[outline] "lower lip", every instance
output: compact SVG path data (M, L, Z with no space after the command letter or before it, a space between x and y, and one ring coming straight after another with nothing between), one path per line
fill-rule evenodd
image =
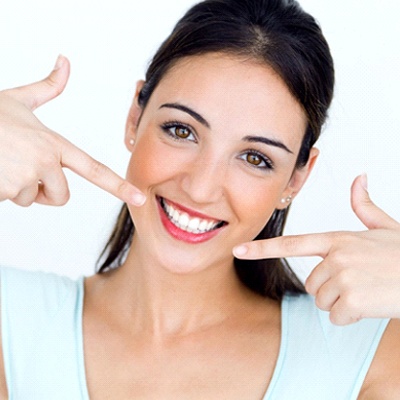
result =
M162 223L165 228L170 235L176 239L185 242L194 244L204 242L214 237L220 232L223 227L207 232L199 234L196 234L185 231L173 224L167 216L159 201L157 201L158 207L160 214Z

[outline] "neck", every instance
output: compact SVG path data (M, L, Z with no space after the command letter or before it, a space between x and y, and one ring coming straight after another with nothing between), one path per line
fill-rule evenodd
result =
M107 307L118 307L118 317L123 321L129 321L129 329L150 335L156 339L171 335L182 335L218 324L240 312L252 300L258 296L254 294L239 281L233 266L233 258L217 265L208 266L200 271L180 274L172 272L146 254L142 254L139 248L133 245L124 264L116 270L111 272L104 286L108 293L102 295ZM115 309L110 311L115 315Z

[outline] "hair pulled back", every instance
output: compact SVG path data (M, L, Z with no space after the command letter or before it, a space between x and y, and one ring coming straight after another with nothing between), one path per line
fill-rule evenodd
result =
M319 137L333 96L334 78L333 62L328 45L315 18L304 12L296 0L205 0L193 6L178 22L170 35L162 44L154 56L146 73L146 81L139 95L139 104L144 109L156 87L168 71L182 58L213 52L227 53L259 62L272 68L283 80L294 97L302 107L307 117L308 122L295 168L302 168L308 161L310 149ZM242 282L255 292L274 299L281 299L285 292L304 292L303 286L291 269L285 259L273 259L252 261L235 259L235 269ZM121 265L132 241L134 226L129 214L128 207L124 205L119 215L117 223L101 256L102 261L98 273ZM282 210L276 210L266 225L254 240L266 239L282 235L289 208Z

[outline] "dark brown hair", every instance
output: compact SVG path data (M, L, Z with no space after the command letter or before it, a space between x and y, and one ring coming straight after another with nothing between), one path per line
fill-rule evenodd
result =
M178 22L170 35L162 44L151 61L146 74L146 81L139 96L139 104L144 109L157 85L176 62L184 57L199 55L212 52L221 52L252 59L272 67L279 75L305 112L308 122L295 168L302 168L308 161L310 149L319 137L333 96L334 78L333 62L328 45L319 26L313 17L303 11L297 1L291 0L206 0L192 7ZM241 281L255 292L274 299L281 299L285 292L304 292L304 287L293 272L285 259L274 259L251 261L234 259L235 269ZM119 215L116 225L102 254L99 273L121 265L130 246L134 232L134 226L129 214L128 208L124 205ZM265 239L282 235L289 208L282 210L275 210L267 224L254 240Z

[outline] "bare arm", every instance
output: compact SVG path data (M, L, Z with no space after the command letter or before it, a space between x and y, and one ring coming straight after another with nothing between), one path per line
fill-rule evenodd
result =
M0 400L7 400L8 398L8 393L5 375L5 370L3 354L2 337L2 325L1 316L0 319ZM0 304L0 317L1 315L1 302Z
M49 205L63 205L69 200L68 184L62 168L68 168L79 175L127 203L139 206L145 201L145 196L141 191L107 167L94 159L61 136L43 125L33 114L34 110L62 93L68 80L70 66L68 60L64 57L59 57L55 68L48 77L41 81L14 89L0 91L0 201L8 199L22 206L30 206L33 202ZM0 400L8 399L0 328Z
M358 400L396 400L400 398L400 320L391 320L383 336L360 392Z

